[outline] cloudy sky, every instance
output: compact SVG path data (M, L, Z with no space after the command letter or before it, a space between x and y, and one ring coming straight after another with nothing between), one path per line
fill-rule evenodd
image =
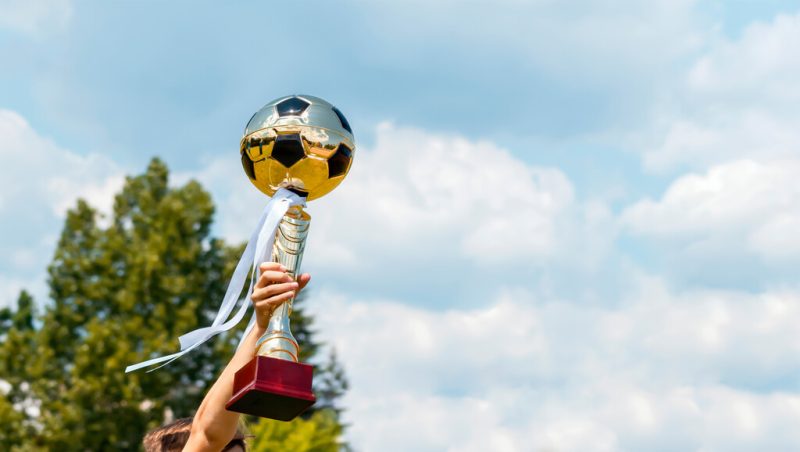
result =
M247 119L268 100L289 93L308 93L328 99L345 112L356 134L358 149L350 176L335 192L308 206L314 220L304 265L314 275L309 302L323 338L338 350L353 385L345 400L349 441L359 450L479 451L800 450L800 285L797 280L800 245L800 4L774 0L529 1L285 2L268 6L241 2L223 9L208 2L2 2L0 9L0 305L9 305L23 286L46 304L45 272L66 210L81 196L106 212L125 175L141 172L151 157L160 155L172 169L174 184L196 177L211 191L218 206L215 233L236 242L248 235L265 200L247 181L238 162L238 142Z

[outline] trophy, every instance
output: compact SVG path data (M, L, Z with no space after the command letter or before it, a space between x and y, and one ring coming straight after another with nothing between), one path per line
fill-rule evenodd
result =
M355 145L351 128L341 111L324 100L313 96L297 95L275 99L256 112L247 124L240 148L242 166L250 181L266 195L273 196L281 190L288 190L307 200L319 198L337 187L347 174L351 166ZM233 396L226 405L227 410L285 421L292 420L315 402L312 386L313 366L299 362L299 347L290 329L291 299L276 308L269 321L267 330L257 343L254 358L235 374ZM293 278L297 276L305 247L310 220L302 205L292 205L280 220L272 242L271 261L281 263Z

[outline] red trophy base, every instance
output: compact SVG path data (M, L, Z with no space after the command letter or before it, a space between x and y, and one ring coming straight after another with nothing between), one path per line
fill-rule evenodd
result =
M312 382L313 366L280 359L261 356L257 356L235 373L233 395L226 405L226 409L241 413L289 422L315 403L316 399L312 391Z

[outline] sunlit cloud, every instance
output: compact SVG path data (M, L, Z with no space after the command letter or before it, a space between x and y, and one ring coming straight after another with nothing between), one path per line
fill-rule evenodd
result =
M105 156L97 154L80 155L64 148L35 130L25 118L12 110L0 110L0 176L0 213L3 219L3 233L0 237L0 249L5 257L0 262L0 269L5 275L2 285L7 288L1 293L0 305L7 305L16 299L16 292L24 287L33 292L40 302L44 302L47 293L44 287L46 266L50 259L67 210L74 206L77 198L84 198L107 219L111 212L114 194L121 188L124 181L124 173L121 166Z
M663 103L656 125L656 143L645 148L644 165L651 170L664 171L680 167L699 168L747 157L773 159L795 156L800 152L800 115L796 106L800 96L800 81L796 76L800 68L800 59L793 44L800 39L800 15L781 14L768 22L756 22L747 27L738 39L720 38L709 43L707 51L697 59L685 73L683 82L672 88L668 100Z

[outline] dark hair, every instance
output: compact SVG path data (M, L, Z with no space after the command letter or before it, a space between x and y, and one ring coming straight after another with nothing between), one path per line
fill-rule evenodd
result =
M193 418L182 418L173 422L153 430L146 434L143 440L143 445L146 452L181 452L187 442L190 435ZM229 450L236 446L241 446L243 450L246 450L245 435L240 426L237 430L233 438L221 451L224 452Z

